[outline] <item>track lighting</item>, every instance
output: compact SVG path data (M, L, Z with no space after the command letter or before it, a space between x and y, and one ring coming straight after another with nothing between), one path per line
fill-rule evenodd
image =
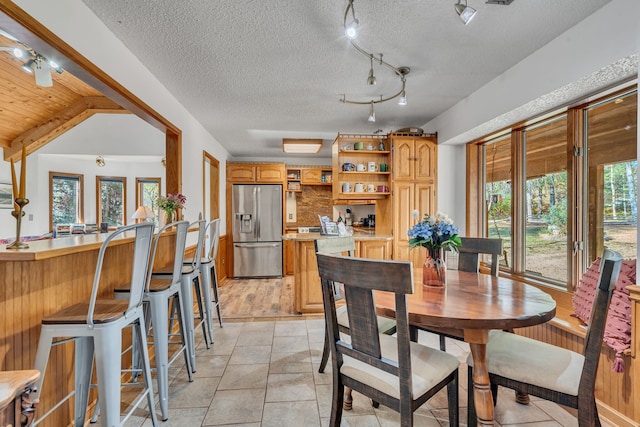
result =
M104 167L105 165L105 161L103 157L101 156L97 156L96 159L96 163L98 167Z
M477 12L476 10L467 5L467 0L464 0L464 5L460 3L463 0L459 0L454 6L456 12L466 26L473 18Z
M52 87L51 69L60 74L64 71L59 64L52 60L48 60L28 46L12 37L0 30L0 35L8 38L20 44L20 46L0 46L0 51L4 51L11 52L14 57L20 59L24 58L25 61L21 66L25 72L35 75L36 85L42 87Z
M370 57L371 62L369 74L367 80L367 84L370 85L375 85L376 83L376 79L373 68L373 56Z
M368 118L368 122L374 122L376 121L375 114L374 105L374 101L371 101L370 108L370 114Z
M33 72L33 68L35 64L35 60L33 59L31 59L22 65L22 69L26 72L32 74Z
M398 105L405 106L407 105L407 100L406 95L404 90L403 90L401 95L398 101Z
M353 0L349 0L349 3L345 12L344 22L344 26L345 36L350 40L354 40L358 38L359 32L359 20L355 17L355 13L353 5ZM349 24L346 24L348 14L350 9L352 17L352 19Z

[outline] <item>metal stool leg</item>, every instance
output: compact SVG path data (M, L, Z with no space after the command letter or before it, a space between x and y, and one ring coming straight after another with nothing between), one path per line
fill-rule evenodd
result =
M163 421L168 420L168 336L169 332L168 327L168 321L169 313L168 306L169 302L165 295L160 295L156 296L151 296L149 302L151 314L151 322L153 326L153 339L156 369L156 375L161 416Z
M101 424L105 427L120 426L120 385L122 337L120 328L106 328L100 333L95 335L95 355L101 417ZM152 404L150 409L154 409ZM141 350L145 351L146 347Z
M185 321L186 342L187 352L191 363L190 363L192 372L196 373L195 347L194 334L193 296L192 295L192 279L183 275L181 279L181 297L180 302Z
M75 341L75 402L74 417L75 421L74 425L83 426L86 418L86 413L88 405L88 400L91 378L91 374L94 357L94 346L93 337L78 337Z
M202 282L201 290L202 288L202 296L204 300L204 305L206 321L206 328L208 332L208 339L209 343L213 343L213 308L211 290L211 283L212 283L209 269L207 264L201 264L200 269L200 275L202 279L201 284Z
M218 284L215 264L215 260L211 265L210 273L211 277L216 309L219 322L221 328L223 327L220 303L218 291Z

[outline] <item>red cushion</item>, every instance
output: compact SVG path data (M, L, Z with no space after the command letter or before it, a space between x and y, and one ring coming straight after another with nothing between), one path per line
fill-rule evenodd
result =
M621 373L624 368L622 352L630 347L631 337L631 305L628 291L626 286L635 284L636 276L636 260L623 260L619 277L612 298L608 313L603 340L609 347L616 351L616 359L614 363L613 370ZM580 283L573 297L573 305L576 316L588 325L594 297L600 275L599 271L600 259L598 257L580 279Z

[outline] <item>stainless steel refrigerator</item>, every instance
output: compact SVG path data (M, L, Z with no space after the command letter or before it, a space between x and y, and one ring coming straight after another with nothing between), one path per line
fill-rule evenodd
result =
M232 201L233 223L234 277L281 277L283 270L282 224L283 220L282 207L282 185L262 184L234 184L233 188Z

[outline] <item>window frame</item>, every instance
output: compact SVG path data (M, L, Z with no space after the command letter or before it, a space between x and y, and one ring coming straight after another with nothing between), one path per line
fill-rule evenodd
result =
M500 266L500 274L504 276L512 276L523 282L548 286L573 292L588 264L586 257L586 247L588 243L588 219L586 161L586 110L613 98L632 95L638 92L637 81L632 84L587 97L584 102L561 108L532 119L516 123L484 137L472 141L467 144L467 211L466 215L467 235L472 236L487 236L485 188L486 163L484 146L507 135L511 136L512 223L511 227L512 251L512 267L508 270ZM567 205L574 209L568 209L567 228L567 279L566 283L535 275L524 272L526 219L524 190L526 179L524 175L526 162L523 132L527 129L555 119L566 114L567 128Z
M64 172L59 172L49 171L49 228L52 233L54 229L53 220L53 185L54 179L61 177L76 180L78 181L79 193L78 200L77 223L84 223L84 174L79 174Z
M158 187L158 196L162 195L161 177L136 177L136 181L135 190L136 191L135 198L135 206L136 210L139 206L142 206L142 185L148 183L156 183ZM154 222L157 223L160 217L160 208L156 206Z
M123 186L123 199L122 203L123 209L123 222L122 226L127 225L127 192L126 177L108 176L96 176L96 214L97 224L102 224L102 210L101 185L102 181L121 182ZM109 226L111 230L115 229L117 227Z

